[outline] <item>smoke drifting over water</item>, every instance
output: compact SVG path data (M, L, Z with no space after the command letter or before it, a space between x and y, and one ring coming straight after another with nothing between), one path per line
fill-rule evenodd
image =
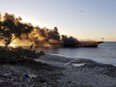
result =
M34 26L30 23L24 23L23 24L22 19L21 17L17 17L13 14L4 13L6 14L2 15L4 16L0 15L0 38L1 42L2 42L8 45L11 44L15 44L17 46L28 46L32 44L35 46L58 46L75 47L80 43L77 39L72 37L72 36L70 37L65 36L67 35L60 35L59 31L58 33L58 28L56 27L52 28L54 29L49 29L45 27L46 28L41 28L38 26ZM5 43L5 41L6 39L10 41L10 42Z
M60 39L60 37L57 27L54 27L54 29L50 29L44 28L34 27L32 31L29 35L30 40L37 46L39 45L40 46L44 46L47 45L45 46L49 45L47 46L52 45L59 45Z

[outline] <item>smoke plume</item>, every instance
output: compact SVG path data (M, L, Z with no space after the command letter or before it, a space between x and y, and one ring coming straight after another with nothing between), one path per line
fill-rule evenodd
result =
M52 28L54 29L49 29L45 27L43 28L38 27L40 26L34 26L30 23L24 23L23 24L22 19L21 17L17 17L13 14L11 14L5 13L2 17L2 18L0 17L3 20L0 20L0 36L4 37L3 38L3 39L11 37L11 40L8 41L11 41L7 44L13 43L17 45L18 46L28 46L32 44L36 46L55 46L70 47L74 47L78 46L80 42L75 38L71 36L69 37L66 35L60 35L60 34L57 27ZM1 41L1 37L0 39ZM7 31L9 32L6 32Z

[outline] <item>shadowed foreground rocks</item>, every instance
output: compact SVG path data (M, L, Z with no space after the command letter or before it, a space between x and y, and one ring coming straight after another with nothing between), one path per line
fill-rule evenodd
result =
M98 63L94 61L87 59L77 59L67 58L62 56L52 55L42 55L44 56L40 56L40 58L33 60L25 60L25 62L11 63L0 63L0 87L116 87L116 67L112 65Z
M49 64L53 66L63 67L65 69L61 72L63 72L63 75L60 77L59 82L59 87L116 87L116 67L112 65L106 64L98 63L89 59L83 59L75 58L77 59L71 58L69 58L61 56L55 55L51 55L47 54L42 56L37 60L35 61L41 61L41 62Z
M59 77L63 74L61 73L62 71L60 70L64 70L63 69L56 67L55 67L45 64L34 62L30 61L32 62L25 63L15 64L0 64L0 87L58 87L58 81ZM28 77L26 77L24 76L28 75Z

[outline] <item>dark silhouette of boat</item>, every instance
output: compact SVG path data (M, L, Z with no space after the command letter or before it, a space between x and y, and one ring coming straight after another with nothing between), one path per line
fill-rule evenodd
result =
M103 41L99 41L97 42L89 42L83 43L82 42L81 47L98 47L99 44L103 43Z

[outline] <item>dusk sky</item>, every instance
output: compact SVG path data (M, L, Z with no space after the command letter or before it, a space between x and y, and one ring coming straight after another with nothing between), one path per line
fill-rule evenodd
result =
M0 0L0 13L4 14L6 12L11 14L15 14L17 16L21 16L23 20L27 22L31 22L32 24L37 25L41 27L46 27L52 29L55 27L53 26L57 26L60 33L61 34L65 34L69 36L73 36L79 39L94 40L101 40L101 38L104 38L105 41L116 41L116 0Z

